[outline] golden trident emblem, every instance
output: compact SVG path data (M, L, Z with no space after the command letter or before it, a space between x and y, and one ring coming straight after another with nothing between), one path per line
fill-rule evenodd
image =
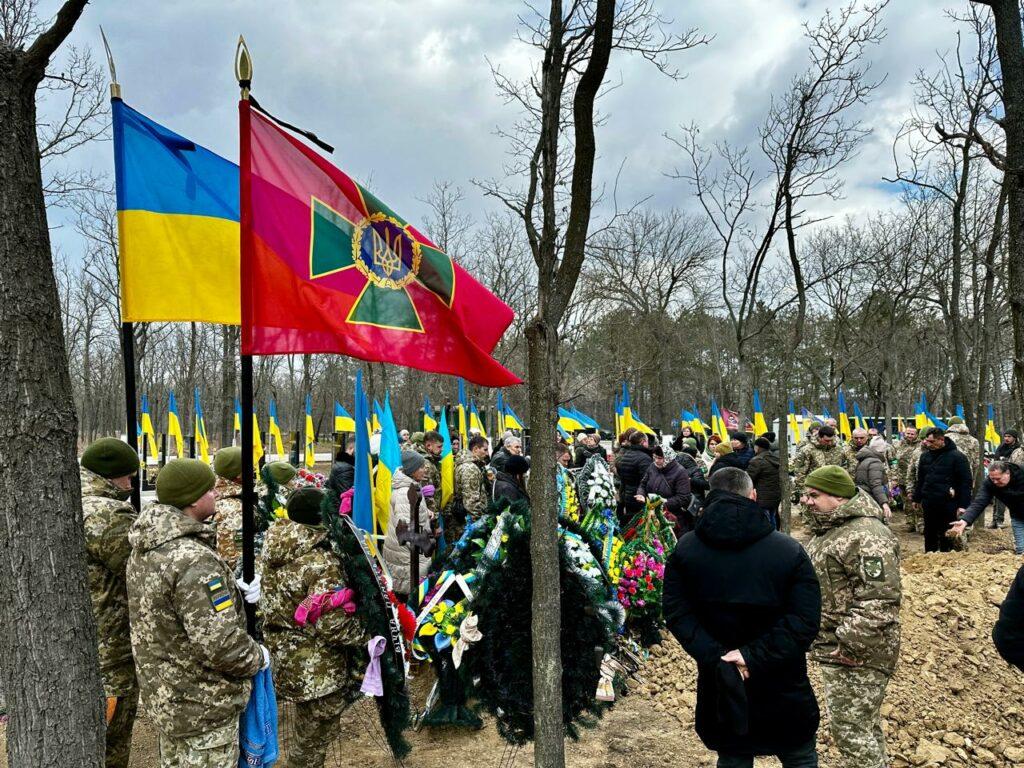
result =
M393 289L400 289L416 280L422 257L421 245L405 231L405 225L393 217L377 212L365 217L356 225L352 239L352 258L358 270L376 285ZM370 253L364 258L361 244L368 228L371 234ZM384 227L383 234L371 225L377 222L386 222L391 227Z

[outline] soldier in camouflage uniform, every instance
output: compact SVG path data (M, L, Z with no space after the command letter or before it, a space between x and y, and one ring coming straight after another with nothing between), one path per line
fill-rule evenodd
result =
M896 450L896 462L895 481L902 491L903 506L907 519L907 529L911 532L920 532L922 523L920 504L912 500L912 493L916 484L917 470L923 448L918 436L918 431L915 426L905 428L902 439Z
M241 558L242 496L242 467L241 448L237 446L221 448L215 456L213 465L217 478L215 487L216 509L213 522L216 527L217 551L220 556L234 573Z
M825 425L820 428L816 442L808 445L798 452L791 465L791 470L794 474L794 491L797 495L802 493L804 481L809 474L820 467L832 465L841 466L849 472L854 472L856 467L855 461L851 466L843 447L836 443L836 433L832 427Z
M899 542L880 519L878 505L865 491L857 489L849 475L839 467L829 466L815 470L806 479L804 501L814 537L806 547L821 585L822 613L820 631L811 649L811 657L821 665L832 735L841 754L843 768L884 768L887 764L884 736L881 727L880 708L899 654L900 638L899 613L901 598Z
M126 567L132 644L143 707L157 729L162 768L235 768L239 759L239 717L248 702L253 674L269 665L269 653L247 634L242 604L231 570L217 554L214 528L206 523L215 509L215 475L210 467L198 459L177 459L166 464L157 477L157 503L146 507L128 534L133 549Z
M127 590L125 572L131 549L127 535L136 518L136 510L127 500L131 494L132 478L140 469L137 452L122 440L104 437L88 446L82 456L80 472L89 589L98 635L100 668L107 700L106 768L128 768L132 734L138 704L138 690L131 647Z
M440 458L443 447L443 438L439 432L431 430L425 433L422 446L415 449L426 461L426 475L424 479L424 485L432 485L439 490L441 481L440 470ZM439 493L435 499L427 499L427 508L436 513L435 505L440 503ZM450 539L450 534L446 531L446 537Z
M486 474L489 452L488 440L479 435L469 439L469 450L461 454L455 466L453 503L446 512L446 531L449 524L458 531L458 538L462 535L468 520L477 519L484 514L490 500L489 487ZM451 507L460 508L462 510L452 514ZM464 513L459 521L453 518ZM452 542L459 540L453 536Z
M357 618L348 610L355 611L354 596L345 586L341 563L331 550L321 516L322 491L308 487L295 490L287 500L288 519L275 521L268 530L262 554L264 632L273 659L275 688L279 699L296 703L294 741L288 746L287 768L323 768L328 747L337 735L338 719L349 704L359 696L359 676L368 638ZM348 604L320 612L325 597L336 593ZM318 608L300 618L295 611L302 605Z
M971 470L972 484L972 490L977 487L982 468L982 452L980 443L977 438L971 435L968 428L960 417L954 417L950 420L946 434L954 443L959 451L966 456Z

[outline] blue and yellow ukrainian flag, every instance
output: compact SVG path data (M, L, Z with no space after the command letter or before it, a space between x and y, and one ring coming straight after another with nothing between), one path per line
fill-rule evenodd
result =
M422 426L424 432L430 431L438 429L438 422L434 416L434 410L429 398L426 394L424 397L423 410L423 417Z
M259 425L256 407L254 403L252 415L253 423L253 461L254 467L258 469L260 460L265 454L260 427Z
M373 401L373 408L371 416L371 421L370 428L372 433L379 433L382 429L382 420L383 410L379 402L375 398Z
M631 427L633 427L640 431L651 435L655 434L654 430L644 423L632 410L630 396L626 382L622 383L622 395L619 402L619 423L620 431L624 431Z
M448 408L443 408L441 414L438 430L442 437L442 449L440 457L440 467L441 486L440 490L441 498L441 509L446 508L453 495L454 489L454 459L450 431L447 418Z
M154 122L116 98L111 100L118 221L122 321L197 321L236 325L240 323L239 254L239 166Z
M372 532L374 502L371 470L372 462L368 426L368 406L366 394L363 388L361 370L357 370L354 397L354 408L355 412L354 427L355 436L354 457L355 470L352 514L353 523L363 531Z
M207 431L205 425L205 420L201 404L200 395L200 389L196 387L194 393L195 427L195 438L202 462L209 463L210 458L209 453L209 445Z
M334 432L346 432L351 433L355 432L355 421L343 406L335 399L334 406Z
M386 534L390 515L390 502L393 476L401 466L401 448L390 405L389 397L387 394L381 416L381 427L382 427L374 495L375 515L377 529L380 534Z
M516 430L521 431L525 430L525 424L518 416L509 402L504 398L503 393L499 393L499 406L502 430Z
M793 399L791 397L788 401L788 425L790 433L798 443L803 438L803 431L801 427L802 417L798 417Z
M763 411L763 408L759 392L756 388L753 393L753 408L754 412L753 419L753 432L755 437L759 437L769 431Z
M234 400L233 432L234 433L241 433L241 411L239 399L236 397ZM234 434L233 436L233 442L234 440Z
M993 451L998 447L1001 442L1001 438L1000 434L997 430L994 421L994 410L992 404L988 404L987 409L987 421L985 433L985 439L990 445Z
M304 453L304 463L307 468L313 468L315 464L315 443L316 439L312 416L312 402L311 393L307 393L305 401L305 430Z
M838 391L838 424L840 436L843 440L850 440L852 433L846 402L845 394L841 386Z
M708 426L704 423L696 403L693 404L693 409L690 413L691 417L690 425L692 430L696 433L698 433L706 438Z
M723 442L729 442L729 432L726 424L716 400L712 397L711 404L711 430L713 434L717 434Z
M149 449L149 455L155 458L159 455L155 436L155 432L150 411L150 406L147 394L143 394L141 404L141 416L140 423L142 432L147 438Z
M273 439L277 455L282 458L285 456L283 444L283 438L279 424L275 398L271 396L269 404L268 419L269 424L268 429L270 439Z
M466 450L468 445L468 403L466 398L465 385L463 378L458 377L458 432L460 439L460 446L462 450Z
M853 405L854 417L854 428L866 430L868 429L868 423L858 403L855 401Z
M176 399L173 390L169 391L168 408L168 419L167 434L175 439L176 455L179 458L184 458L184 439Z
M470 400L469 421L470 429L475 430L482 436L487 438L487 433L475 402Z

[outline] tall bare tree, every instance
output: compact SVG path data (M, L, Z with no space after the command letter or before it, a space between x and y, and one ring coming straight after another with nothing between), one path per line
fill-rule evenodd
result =
M9 700L8 761L11 766L38 768L77 765L97 768L103 763L104 739L103 697L96 647L96 633L87 586L76 443L78 433L47 224L41 158L47 148L38 138L75 142L59 125L49 134L37 115L37 102L51 58L76 25L87 0L66 0L51 23L38 20L34 0L1 0L0 7L0 257L0 357L4 360L9 383L0 389L0 684ZM87 136L86 121L77 135Z

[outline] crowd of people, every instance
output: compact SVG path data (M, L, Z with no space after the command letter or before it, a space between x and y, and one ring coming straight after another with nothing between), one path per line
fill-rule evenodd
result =
M665 569L664 619L668 629L698 664L697 732L723 766L751 766L754 755L777 755L788 768L817 765L818 702L807 678L807 658L820 666L833 737L848 767L867 768L887 765L879 711L899 654L900 544L891 528L893 511L903 509L911 531L922 531L925 552L955 550L992 507L991 526L1001 526L1008 510L1017 554L1024 554L1024 450L1015 431L1009 429L985 470L979 443L958 419L947 428L906 429L896 444L875 430L857 429L843 442L832 423L813 424L782 468L775 434L732 433L727 440L695 433L686 425L668 440L627 428L609 452L595 430L555 444L560 473L582 468L596 455L609 463L617 480L619 521L632 520L652 496L659 497L680 541ZM98 627L100 661L107 704L107 766L127 766L133 725L140 700L158 732L162 765L228 766L238 763L238 724L255 674L273 664L278 695L298 711L289 766L323 766L332 725L359 693L368 637L355 617L354 596L328 542L321 512L325 492L284 461L263 466L258 491L268 524L259 532L257 577L249 583L241 578L241 449L218 450L211 465L187 458L167 462L156 478L156 501L138 513L127 500L140 460L124 441L106 438L89 445L80 459L89 584ZM495 501L529 501L523 436L508 432L494 450L480 433L454 442L454 485L450 503L441 505L443 437L437 432L402 431L401 466L393 472L388 520L380 548L397 600L409 602L434 559ZM1013 663L1024 667L1024 576L1018 575L993 633L999 650ZM808 540L805 546L779 530L788 475ZM353 493L354 459L342 451L322 485L344 499ZM260 642L247 632L244 603L259 605Z

